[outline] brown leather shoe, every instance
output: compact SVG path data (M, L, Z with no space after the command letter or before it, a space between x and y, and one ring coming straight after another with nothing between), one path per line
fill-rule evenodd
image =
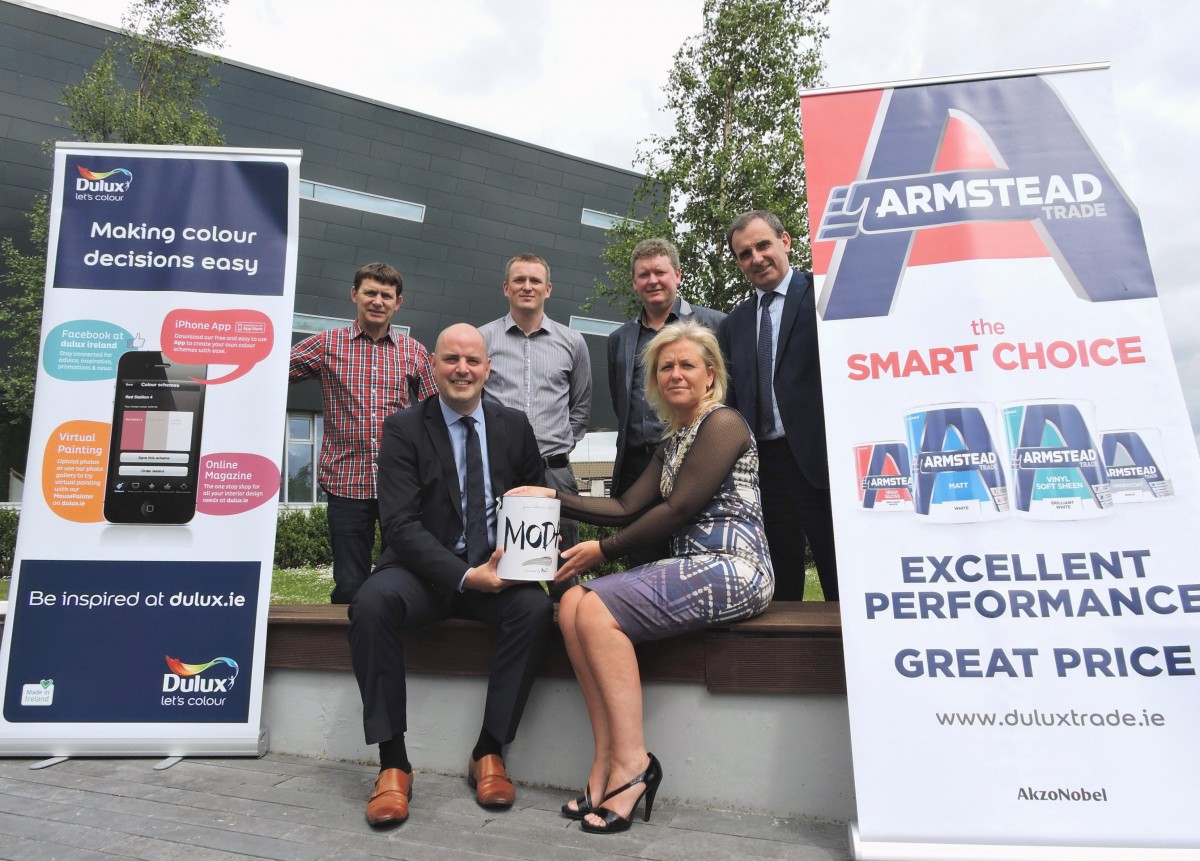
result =
M368 802L366 816L368 823L373 826L391 824L400 824L407 820L409 813L409 802L411 798L413 775L396 767L381 771L376 781L374 791Z
M487 755L477 761L469 757L468 770L468 783L476 792L477 803L486 807L509 807L515 802L516 796L515 787L506 772L502 758L498 755Z

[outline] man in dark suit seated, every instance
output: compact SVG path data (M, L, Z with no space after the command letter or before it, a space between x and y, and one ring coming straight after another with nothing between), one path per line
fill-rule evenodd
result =
M804 550L806 538L813 555L825 601L839 600L829 482L813 283L811 274L790 267L791 238L775 214L753 209L735 218L727 232L726 241L740 268L755 289L753 294L733 309L721 325L718 339L729 365L730 385L726 403L740 410L758 440L763 519L776 579L775 600L802 600L804 591Z
M398 824L407 820L413 773L405 748L406 704L403 632L449 617L477 619L500 630L489 678L482 729L468 762L468 779L481 806L508 807L515 801L515 789L505 770L501 748L513 740L538 667L552 619L552 603L540 584L500 580L497 571L495 500L514 486L544 484L544 466L533 431L523 412L480 400L490 367L483 335L466 323L448 327L438 339L432 361L439 395L386 419L378 462L378 494L384 546L376 571L366 580L349 607L351 657L363 702L366 742L379 745L381 770L366 811L371 825Z

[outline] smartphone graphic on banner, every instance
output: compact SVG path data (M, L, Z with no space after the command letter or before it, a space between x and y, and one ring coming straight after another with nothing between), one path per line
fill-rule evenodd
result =
M111 523L138 524L179 524L189 522L195 514L205 387L207 365L183 364L170 361L157 351L136 351L122 354L118 366L104 507L104 518Z

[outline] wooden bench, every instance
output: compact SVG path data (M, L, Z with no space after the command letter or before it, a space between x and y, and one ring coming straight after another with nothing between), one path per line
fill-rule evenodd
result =
M845 682L839 604L776 602L754 620L637 646L643 680L703 684L713 693L845 694ZM269 611L266 664L268 668L351 670L346 630L348 624L345 606L317 605L273 605ZM483 624L465 620L447 620L406 635L407 671L431 675L486 676L495 646L494 632ZM561 639L555 631L541 673L551 677L572 677L572 671Z

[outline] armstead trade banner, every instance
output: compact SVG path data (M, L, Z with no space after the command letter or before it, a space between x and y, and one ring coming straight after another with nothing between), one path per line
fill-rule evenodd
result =
M55 157L44 309L25 490L0 663L0 753L7 755L256 755L266 750L260 715L297 255L299 152L59 143Z
M1164 326L1137 209L1121 185L1122 151L1106 68L1093 66L811 93L802 100L823 377L858 815L851 834L857 858L1200 859L1200 748L1192 739L1200 710L1200 580L1193 539L1200 520L1200 463Z

